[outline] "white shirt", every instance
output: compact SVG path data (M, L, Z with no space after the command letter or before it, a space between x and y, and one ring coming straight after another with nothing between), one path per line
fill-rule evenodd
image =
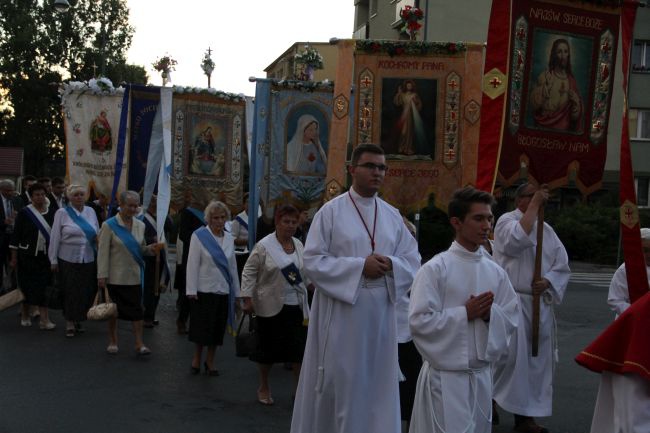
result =
M615 312L617 317L625 311L630 305L630 301L629 292L627 284L626 270L625 263L623 263L614 274L610 284L607 302L611 309ZM646 274L650 285L650 265L646 269Z
M188 255L186 278L186 295L194 295L198 292L206 293L229 294L230 290L227 282L219 268L216 266L210 254L194 232L191 237ZM210 233L222 249L228 261L230 275L231 275L236 296L239 297L240 287L239 279L234 251L234 237L225 231L222 237L216 236L208 229Z
M61 208L56 211L50 237L50 242L48 254L51 264L56 265L59 258L68 262L75 263L90 263L95 261L95 254L86 237L83 231L72 219L68 214L65 208ZM73 206L73 211L85 219L88 224L98 232L99 227L95 212L92 208L85 206L80 214Z

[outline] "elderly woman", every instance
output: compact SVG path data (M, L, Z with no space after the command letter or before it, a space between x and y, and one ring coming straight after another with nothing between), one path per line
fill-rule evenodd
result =
M239 294L239 281L235 256L234 237L223 230L226 222L230 219L230 211L224 203L217 201L211 201L204 211L207 226L196 230L191 236L187 261L186 294L190 301L190 315L189 340L195 343L195 350L191 366L191 374L199 374L203 350L207 346L206 360L203 364L207 375L218 376L218 372L214 367L214 361L216 346L221 346L227 324L232 330L234 318L234 303Z
M106 220L102 225L99 236L97 275L99 291L107 287L110 297L117 304L118 315L120 319L132 322L135 339L135 351L138 356L150 355L152 351L144 345L142 337L143 331L143 308L142 303L144 262L143 254L153 255L157 249L162 248L162 244L155 243L145 247L145 224L136 217L140 201L139 193L132 191L125 191L120 194L119 200L120 210L117 215ZM109 344L106 350L110 355L118 353L117 328L117 318L113 317L108 320L109 334Z
M303 278L303 244L293 236L297 227L300 213L294 206L286 205L278 209L275 216L276 230L256 244L244 268L242 276L242 295L244 302L244 310L249 312L254 311L257 316L260 347L249 359L258 363L260 383L257 393L257 399L261 404L270 405L274 403L268 383L269 372L274 363L292 363L294 377L297 384L305 346L307 331L308 308L306 282Z
M97 234L99 227L94 209L84 205L88 191L84 186L76 185L70 185L65 192L70 204L56 211L52 228L48 253L52 271L58 273L58 281L63 297L63 314L66 321L66 337L74 337L76 333L84 332L81 322L86 320L86 315L96 292L96 264Z
M46 286L51 285L50 263L48 259L47 251L51 228L54 217L54 209L50 208L46 195L47 191L44 185L37 183L30 186L27 192L33 201L18 212L15 221L14 231L9 246L11 250L11 260L10 265L17 268L18 285L23 290L26 299L22 305L21 316L21 326L31 326L29 311L29 306L37 306L40 313L40 330L52 330L57 326L50 321L48 316Z

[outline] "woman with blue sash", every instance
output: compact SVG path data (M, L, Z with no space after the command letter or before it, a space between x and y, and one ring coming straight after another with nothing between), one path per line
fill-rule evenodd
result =
M48 293L46 293L46 287L51 285L52 277L47 252L51 227L54 217L54 209L50 207L46 196L47 192L44 185L37 183L30 186L27 192L33 201L20 210L16 216L13 234L9 246L11 253L10 265L17 269L18 286L22 289L25 297L21 312L21 326L31 326L29 311L30 306L38 307L40 314L40 330L52 330L57 326L48 318Z
M106 220L101 227L99 235L97 277L99 290L103 291L104 287L108 288L109 296L117 306L118 318L122 320L131 321L135 340L135 351L138 356L151 355L150 349L144 345L142 336L143 332L143 287L144 265L143 254L152 255L163 245L157 243L145 246L145 224L136 218L140 201L139 193L132 191L125 191L120 194L119 200L120 210L117 215ZM116 354L118 350L117 325L117 318L108 319L109 337L109 344L106 350L109 354Z
M249 358L258 364L260 382L257 392L258 402L264 405L274 404L268 380L273 363L291 363L294 375L295 385L297 385L307 337L307 321L309 316L308 291L309 281L304 278L303 265L303 245L299 240L293 237L298 226L300 212L294 206L285 205L278 208L275 217L275 231L261 239L254 247L243 269L241 294L244 302L244 310L257 314L259 347Z
M92 208L85 205L87 194L86 187L74 184L67 186L66 195L69 201L68 205L56 211L52 228L48 253L52 271L58 274L58 283L63 297L63 314L66 321L66 337L72 337L85 331L81 323L86 320L86 314L92 303L97 289L96 264L97 234L99 230L99 226L96 214Z
M199 228L192 234L188 252L186 282L186 292L190 302L190 317L189 340L195 343L195 350L191 365L191 374L199 374L201 365L203 348L207 347L206 358L203 365L208 376L218 376L219 374L214 365L216 347L222 345L226 328L234 329L234 304L240 289L235 256L234 236L224 231L225 224L230 218L230 211L224 203L213 200L204 211L207 227Z

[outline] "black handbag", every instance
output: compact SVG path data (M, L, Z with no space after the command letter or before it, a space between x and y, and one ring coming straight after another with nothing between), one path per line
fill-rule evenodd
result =
M249 313L244 313L240 321L238 328L235 342L236 344L236 357L248 357L254 353L258 349L259 339L259 335L257 331L257 324L256 315ZM248 330L243 330L243 325L247 316L249 318L248 325Z

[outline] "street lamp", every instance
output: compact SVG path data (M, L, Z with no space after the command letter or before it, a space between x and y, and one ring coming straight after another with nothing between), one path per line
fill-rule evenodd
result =
M55 0L53 4L54 7L56 11L60 13L64 13L68 11L70 7L69 1L65 0Z

